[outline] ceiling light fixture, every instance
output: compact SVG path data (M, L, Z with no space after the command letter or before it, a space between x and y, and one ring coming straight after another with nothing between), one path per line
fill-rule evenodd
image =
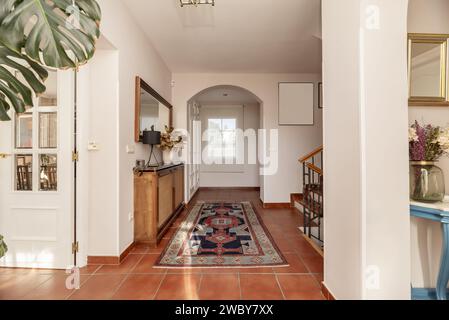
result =
M214 6L215 4L215 0L180 0L180 3L181 7L192 5L196 6L201 5L210 5Z

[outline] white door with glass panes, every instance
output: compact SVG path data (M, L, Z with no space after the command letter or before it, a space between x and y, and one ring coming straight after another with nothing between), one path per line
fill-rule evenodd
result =
M49 71L49 77L46 82L47 91L35 100L34 107L21 114L15 114L12 109L9 114L12 120L8 122L0 122L0 233L9 247L6 256L0 259L0 266L8 267L65 268L73 263L71 248L73 232L72 203L72 161L71 157L74 84L73 71Z

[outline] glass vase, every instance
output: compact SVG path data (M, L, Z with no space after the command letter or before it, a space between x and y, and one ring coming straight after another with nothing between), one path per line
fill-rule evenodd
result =
M435 203L443 200L445 196L445 184L443 171L431 161L412 161L410 164L410 191L411 199L420 202Z

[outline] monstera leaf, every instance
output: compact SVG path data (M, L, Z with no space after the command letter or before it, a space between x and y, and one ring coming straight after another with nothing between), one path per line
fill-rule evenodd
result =
M1 0L0 9L0 120L10 120L6 112L12 107L19 113L25 111L27 107L32 106L32 91L38 95L46 91L44 82L48 74L43 66L60 69L75 68L85 63L94 56L95 44L100 34L99 27L101 12L98 3L94 0L75 0L75 7L72 0Z
M32 90L37 94L45 92L46 88L43 82L48 77L48 73L46 69L26 56L15 52L5 47L0 45L0 121L10 120L7 113L11 104L18 113L24 112L27 106L33 106L32 94Z

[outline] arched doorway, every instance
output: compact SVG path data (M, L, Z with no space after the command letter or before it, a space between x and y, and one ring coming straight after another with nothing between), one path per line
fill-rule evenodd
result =
M260 189L263 185L263 177L259 175L257 139L258 130L263 128L262 113L262 100L249 90L235 85L216 85L204 89L193 96L187 103L187 129L190 135L187 155L188 159L187 174L187 200L192 197L200 187L216 188L255 188ZM220 131L218 135L218 140L213 143L209 141L207 132L212 126ZM252 136L239 142L240 133Z

